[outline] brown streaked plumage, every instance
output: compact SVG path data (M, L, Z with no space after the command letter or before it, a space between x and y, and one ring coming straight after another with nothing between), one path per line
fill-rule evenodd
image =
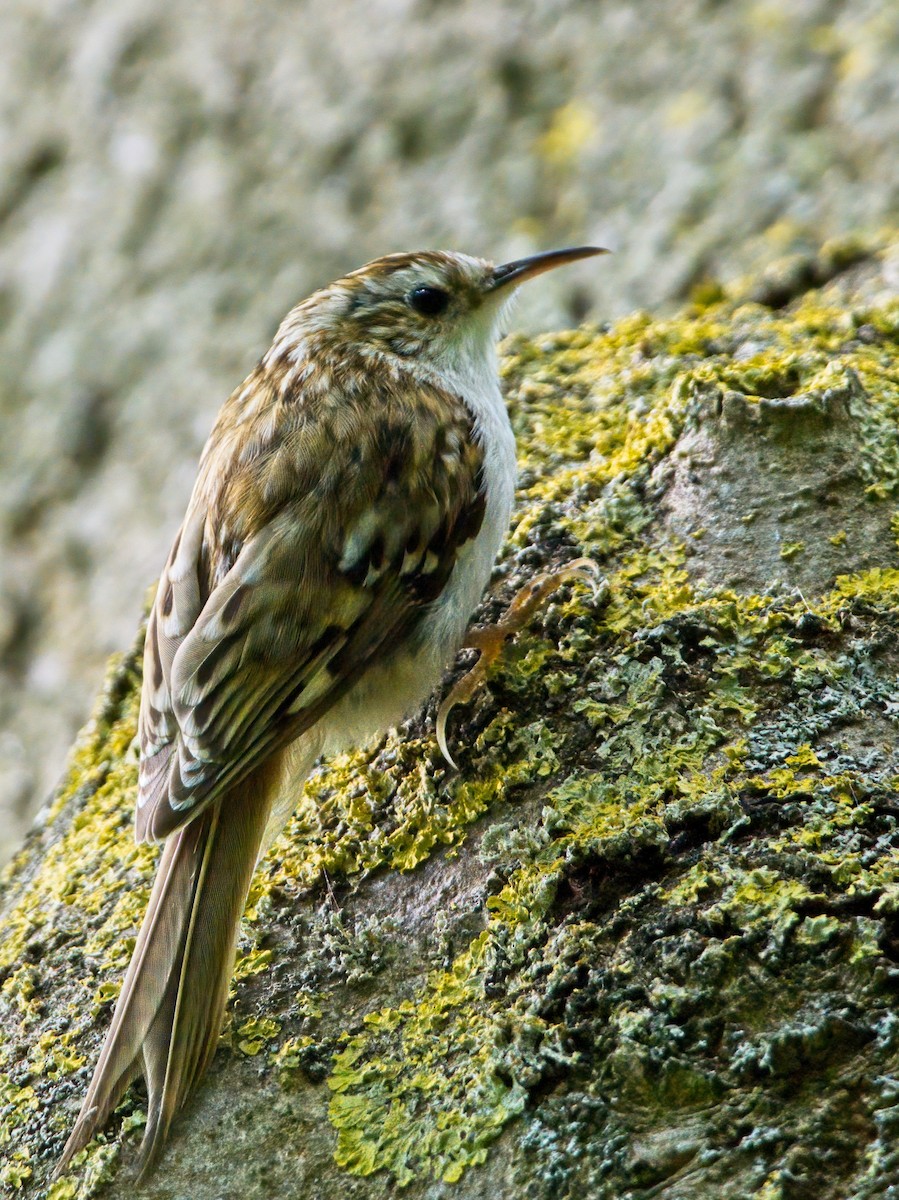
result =
M465 255L437 252L388 256L339 280L291 311L259 366L225 403L204 450L194 491L158 587L147 633L139 730L141 762L136 826L138 840L165 840L153 891L106 1041L58 1171L92 1138L137 1073L146 1077L150 1107L140 1158L144 1172L162 1148L174 1114L202 1076L214 1052L228 991L237 927L257 859L281 829L313 759L390 726L428 695L459 642L487 580L508 521L515 475L514 442L498 388L493 342L501 305L521 279L598 251L584 247L496 267Z
M242 421L240 392L227 402L212 432L180 539L162 576L146 644L147 677L141 712L142 790L136 825L139 839L161 840L272 754L302 734L347 690L382 646L405 638L448 579L459 546L478 533L484 510L481 448L474 437L473 418L459 398L423 380L412 389L401 379L384 379L368 393L353 394L343 375L366 370L349 355L305 380L302 393L272 388L272 367L264 372L267 403ZM152 687L161 665L163 688ZM186 549L191 569L178 565Z

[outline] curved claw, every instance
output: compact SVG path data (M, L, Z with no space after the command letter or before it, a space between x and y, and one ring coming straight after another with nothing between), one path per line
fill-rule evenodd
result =
M580 558L571 562L553 574L560 576L557 586L568 580L575 579L589 584L591 588L592 598L594 602L599 599L605 579L600 570L599 566L592 559Z
M441 704L437 713L435 731L437 743L444 760L454 770L458 770L458 766L450 753L446 736L446 728L448 717L458 701L455 695L456 690L455 686Z
M581 581L590 584L593 602L599 598L604 580L596 563L586 557L572 561L556 571L541 573L518 591L501 619L494 625L470 630L465 645L480 651L480 657L473 667L455 684L439 706L435 729L438 746L444 758L453 769L458 769L449 751L446 733L447 722L450 714L457 705L468 702L481 686L486 682L488 669L498 657L505 642L524 627L538 607L563 584L570 581Z

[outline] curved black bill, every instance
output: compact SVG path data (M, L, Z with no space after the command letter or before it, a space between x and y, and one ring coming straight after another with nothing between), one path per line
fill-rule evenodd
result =
M589 246L578 247L545 252L497 266L493 271L488 282L487 291L492 292L513 283L518 284L548 270L585 258L608 253L608 249Z

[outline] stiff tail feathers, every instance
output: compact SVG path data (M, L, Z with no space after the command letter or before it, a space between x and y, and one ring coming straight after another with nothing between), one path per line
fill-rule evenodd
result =
M56 1177L101 1128L134 1077L142 1071L148 1084L148 1117L140 1152L140 1175L145 1175L164 1145L172 1119L207 1069L217 1045L232 972L237 927L244 907L268 815L267 790L252 779L241 784L239 797L227 794L171 836L165 844L146 913L104 1046L78 1117L56 1169Z

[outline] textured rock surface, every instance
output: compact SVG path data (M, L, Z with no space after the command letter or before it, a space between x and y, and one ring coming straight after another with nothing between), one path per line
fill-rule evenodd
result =
M155 577L185 504L200 446L219 402L252 365L283 312L308 289L381 252L437 243L499 256L594 237L618 248L613 260L540 283L521 318L533 329L573 323L589 311L605 317L678 297L704 276L731 276L811 239L877 224L897 206L896 22L882 0L807 0L791 5L700 0L664 5L566 0L380 0L301 4L264 0L205 0L185 5L149 0L9 0L0 7L0 415L0 847L17 839L27 807L47 794L108 653L127 644L145 589Z
M439 1200L524 1196L532 1200L883 1200L899 1176L896 1079L899 1074L899 842L897 733L899 646L899 308L888 256L843 245L814 260L813 275L835 277L825 289L804 291L789 270L665 321L632 315L611 328L514 341L504 371L524 469L514 522L485 618L536 568L588 553L603 565L608 584L594 600L580 588L561 594L509 651L484 692L450 724L462 771L448 772L432 739L433 710L369 750L324 764L254 883L224 1042L207 1081L179 1120L159 1172L140 1193L151 1200L396 1195ZM131 807L138 656L117 664L63 786L7 872L0 908L0 1181L25 1199L128 1198L143 1095L137 1088L69 1175L48 1189L47 1176L73 1117L106 1026L150 880L153 852L133 846ZM736 559L723 551L742 514L750 531ZM736 480L735 439L758 478ZM755 580L749 557L777 568L768 580ZM864 512L883 544L875 563ZM778 296L777 311L747 296ZM782 495L786 477L808 493Z

